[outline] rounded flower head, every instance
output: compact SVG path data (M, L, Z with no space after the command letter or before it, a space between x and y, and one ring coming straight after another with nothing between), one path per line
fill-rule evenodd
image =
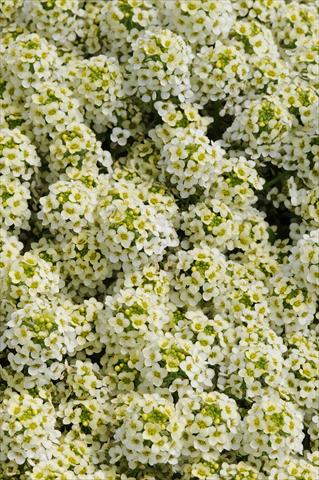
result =
M296 246L292 248L290 260L290 266L293 273L306 287L308 291L314 292L319 286L318 268L319 258L319 230L313 230L310 234L306 234L297 242Z
M214 374L213 370L209 368L206 351L202 347L200 343L193 344L190 339L181 339L178 335L174 336L168 333L161 335L161 333L147 334L145 339L147 343L142 352L142 361L144 364L141 374L145 381L145 385L150 385L157 387L169 388L170 391L183 392L182 383L185 388L189 385L193 388L198 391L211 387Z
M192 93L190 83L189 67L193 57L191 50L182 37L169 30L163 29L150 29L142 33L132 45L133 53L129 59L127 67L128 75L128 88L131 95L137 95L142 101L147 103L151 101L164 100L175 98L182 102L186 99L191 97Z
M123 95L123 78L121 69L116 58L103 55L99 55L87 60L76 60L68 64L65 71L66 81L69 87L74 93L79 100L84 113L84 118L89 125L92 124L95 130L102 133L108 127L117 123L117 118L116 113L122 106L121 98Z
M183 419L179 417L176 408L172 402L161 397L157 394L146 394L142 395L135 393L125 395L119 395L114 402L114 421L117 426L114 437L115 441L115 446L109 450L112 463L116 461L116 457L125 457L130 467L133 468L139 465L147 464L152 465L166 463L175 465L177 463L182 444L181 439L184 424Z
M289 63L277 58L275 60L271 55L266 55L259 58L249 57L250 68L251 70L250 85L254 87L254 92L251 93L252 96L265 93L270 94L275 94L281 90L279 89L286 87L289 83L289 79L292 74Z
M96 197L96 192L94 189L95 183L93 179L89 177L82 177L80 180L74 181L61 180L51 185L49 194L40 200L42 208L39 215L44 225L48 225L52 232L73 230L76 233L80 233L83 227L87 227L89 223L93 223L94 218L93 215L97 200Z
M211 461L204 459L205 455L203 455L203 458L196 459L193 463L184 465L184 473L183 480L210 480L212 477L215 480L264 480L263 474L256 468L252 465L243 461L239 461L236 463L228 463L227 458L223 462L223 457L221 457Z
M31 214L28 203L28 201L31 197L30 188L29 183L25 182L21 183L18 179L8 175L2 175L0 178L0 214L1 226L7 230L10 230L14 232L19 233L21 229L29 230L30 228L29 221Z
M59 292L61 282L52 264L42 259L32 252L27 252L23 255L16 258L10 266L7 279L9 292L10 296L17 302L27 302L41 294L49 298L53 295Z
M12 235L5 229L0 228L0 255L1 259L0 264L0 277L1 281L6 278L6 275L9 269L11 264L19 255L23 247L23 245L18 239L15 235Z
M13 80L18 79L20 85L26 94L33 94L36 83L48 80L55 77L56 71L60 66L59 60L55 46L47 42L46 39L41 37L36 32L24 35L19 35L16 40L9 44L3 56L3 61L9 76Z
M0 27L5 27L14 21L16 15L19 10L22 6L23 4L23 0L1 0L0 3Z
M86 400L70 399L69 401L61 403L59 407L58 416L62 418L63 424L70 426L77 432L93 436L97 440L104 442L108 439L107 425L109 418L110 405L103 399L93 397Z
M25 15L26 14L28 19L31 24L31 28L39 32L40 35L50 41L50 43L54 43L60 48L69 50L79 48L80 40L83 35L83 22L84 12L83 8L84 4L83 0L40 0L36 2L27 2Z
M221 367L218 383L219 388L227 393L239 398L244 398L249 401L257 397L264 395L264 389L270 386L275 388L280 386L284 363L284 355L286 348L281 338L268 328L252 325L246 327L237 327L235 334L237 338L232 347L229 355Z
M108 391L105 380L102 376L100 369L98 365L88 360L85 361L77 360L67 370L66 384L75 394L78 399L89 399L92 397L108 398Z
M293 124L296 128L304 130L310 135L315 135L319 133L319 129L316 115L319 103L319 98L315 89L307 83L299 79L282 86L278 91L283 103L289 111L292 116Z
M171 276L170 272L160 268L159 263L150 263L138 269L129 270L123 274L119 273L116 283L113 286L113 292L118 293L121 289L128 288L134 289L137 294L144 294L144 292L152 292L159 296L165 302L170 289Z
M275 394L270 396L264 396L256 401L248 412L244 420L243 431L243 442L242 451L257 458L264 454L270 458L281 458L288 453L297 453L301 454L303 450L302 442L304 437L303 430L303 416L293 403L287 402L282 400Z
M247 17L253 19L258 19L258 21L269 24L273 22L276 15L283 3L282 0L235 0L233 3L233 7L237 15L241 17Z
M0 436L2 448L0 455L1 462L5 462L13 460L20 466L26 462L32 463L50 458L52 454L52 448L58 440L60 433L55 427L56 417L53 405L48 401L44 401L41 397L32 396L26 392L19 394L8 388L4 393L4 398L0 410Z
M109 50L123 61L127 60L132 48L132 44L136 39L141 31L159 25L158 11L156 2L152 0L110 0L107 5L103 6L99 13L101 17L100 26L100 34L102 38L102 44L106 44Z
M239 234L239 230L238 225L239 217L234 213L224 204L218 200L210 200L205 202L198 202L195 206L191 205L186 212L182 212L183 222L181 227L189 239L191 243L197 246L207 244L210 246L218 248L222 251L234 249L235 241Z
M30 180L32 175L40 165L40 160L34 147L27 136L22 134L19 129L16 128L12 130L6 129L0 129L0 166L1 174L19 178L22 180Z
M213 311L217 313L238 325L246 324L249 325L254 325L258 324L264 328L267 324L268 307L267 300L268 289L262 279L259 280L255 279L253 274L249 267L238 262L232 261L228 261L226 267L226 275L224 275L223 288L220 287L219 295L214 298Z
M306 480L314 480L318 473L318 465L302 458L295 457L291 456L288 456L279 461L278 463L273 461L267 465L267 469L269 472L269 479L272 480L296 480L302 478Z
M310 414L317 409L317 403L319 384L319 371L317 363L319 355L319 345L317 339L312 337L308 338L300 332L296 333L290 334L286 337L287 352L285 356L285 367L286 371L283 380L283 392L289 399L294 401L301 409Z
M246 152L250 154L255 158L278 155L278 150L283 140L287 137L292 126L292 117L287 108L283 107L281 100L274 96L266 97L248 102L245 108L234 121L225 134L225 139L231 143L242 142L246 145Z
M293 1L288 4L283 3L274 20L274 33L276 40L284 47L282 48L292 49L299 45L301 45L309 38L314 38L318 37L319 30L318 23L318 13L314 4L300 3L296 1Z
M175 257L169 259L169 267L173 268L174 274L173 286L175 291L173 295L177 304L182 306L187 305L194 306L202 300L209 301L224 291L223 279L226 273L226 260L224 256L219 250L205 246L206 247L197 248L187 251L180 250Z
M1 338L4 347L9 349L8 359L12 368L16 371L21 371L25 368L29 375L36 377L37 382L40 386L50 381L50 379L56 379L60 377L64 367L62 363L63 356L68 352L70 353L74 350L75 336L75 331L72 330L66 310L61 305L57 306L53 313L52 303L46 301L36 300L32 303L25 304L23 308L13 312L7 323L7 327Z
M221 480L263 480L264 478L263 474L254 466L242 461L237 462L239 463L231 464L227 464L226 462L222 464L221 469L219 473Z
M93 131L84 124L80 123L72 123L67 125L66 129L55 136L49 147L50 153L50 168L54 173L59 174L65 172L71 177L79 171L87 172L91 172L97 175L97 166L102 165L107 168L110 168L112 161L111 156L108 151L102 150L101 143L97 140Z
M34 94L28 99L28 106L30 114L30 119L34 128L36 140L41 150L47 151L49 146L49 138L64 130L69 123L82 121L82 115L80 111L80 105L78 100L72 97L72 91L67 88L57 83L51 81L43 82L37 84L34 90Z
M95 288L102 287L103 283L106 279L111 278L114 272L120 269L119 262L115 263L110 261L108 252L105 248L103 242L97 241L98 230L91 225L90 228L84 228L76 235L72 229L63 232L63 237L57 246L58 252L57 264L60 274L70 291L77 295L84 288L87 294L91 295L96 293Z
M109 258L113 263L120 261L124 263L132 260L136 265L146 263L150 260L161 260L167 248L178 246L178 240L175 228L175 221L177 208L173 199L165 193L165 189L159 185L155 185L142 181L135 171L116 169L111 179L101 183L101 194L98 211L98 221L101 228L97 238L104 245L104 251L108 252Z
M112 296L107 296L105 300L106 307L105 314L106 319L102 317L98 326L98 330L106 344L110 341L121 346L121 352L126 353L137 347L135 342L141 342L140 349L144 343L144 337L149 331L159 334L169 320L165 306L160 297L152 292L140 291L136 291L132 288L126 288L120 290Z
M267 54L274 58L279 58L279 54L277 46L271 30L258 21L256 20L249 21L245 20L237 20L234 24L230 33L230 37L242 43L244 49L247 54L256 58L260 58Z
M252 205L258 199L254 190L262 190L264 181L262 177L258 173L256 169L256 164L253 160L249 159L242 155L237 156L224 157L222 162L219 163L220 174L214 178L214 181L210 189L210 195L213 199L220 200L232 210L234 207L239 208L241 212L245 215L249 205Z
M201 131L190 131L187 129L177 129L174 137L163 148L161 152L162 157L159 163L162 169L162 173L168 183L172 188L174 192L183 199L190 197L200 196L203 192L207 193L214 180L218 175L220 171L219 166L223 161L224 150L216 143L211 142Z
M314 88L318 90L319 85L318 84L319 60L317 52L319 42L317 36L310 36L305 39L296 46L298 47L292 50L293 55L289 55L289 59L291 62L293 67L299 74L303 78L307 80Z
M270 290L269 302L270 312L269 318L271 326L276 330L284 328L287 332L292 331L296 331L304 329L314 320L316 309L316 297L315 293L301 285L292 277L288 277L279 273L273 277Z
M219 40L214 47L203 46L193 61L192 76L192 85L194 90L202 103L226 99L235 101L243 98L243 92L251 76L250 69L248 62L248 57L239 43L233 45L228 42L222 43Z
M12 92L12 88L17 94L18 87L13 87L11 82L6 82L3 93L3 97L1 100L1 93L0 96L0 128L13 130L18 128L21 133L25 135L34 143L34 136L27 113L24 107L24 100L18 101L17 100L13 101Z
M194 457L200 455L204 455L207 460L211 460L215 459L219 452L238 448L238 432L241 421L237 406L235 401L227 396L216 391L207 393L197 394L180 400L178 407L186 421L186 425L183 436L184 444L183 455Z
M214 0L165 0L161 2L160 8L165 24L171 29L181 35L195 48L205 45L209 46L214 44L220 38L226 37L230 30L235 19L231 1L227 0L216 1Z

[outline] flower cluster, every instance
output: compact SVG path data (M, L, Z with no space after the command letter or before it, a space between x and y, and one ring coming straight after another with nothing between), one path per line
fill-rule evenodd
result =
M297 459L292 457L288 458L281 461L280 464L272 467L269 474L269 479L271 480L284 479L282 480L291 479L296 479L304 477L306 479L314 479L318 472L318 465L310 460L310 462L302 459Z
M301 453L303 449L302 441L304 437L303 430L303 416L296 406L289 402L286 402L275 395L270 396L266 396L256 401L248 412L244 422L243 444L245 453L248 453L255 457L266 455L270 458L278 458L282 457L283 453Z
M8 388L3 392L3 399L0 411L1 415L0 419L1 431L0 436L2 448L0 456L2 463L9 459L21 466L27 460L32 463L51 457L51 450L55 443L57 443L61 432L55 428L56 416L52 402L44 400L40 397L34 396L27 392L19 394Z
M133 468L140 464L147 464L152 465L164 463L177 464L181 446L180 440L183 430L183 422L180 421L176 408L172 402L161 397L157 393L140 395L135 393L119 396L114 402L114 421L116 426L114 438L114 446L111 447L110 452L111 463L116 463L117 459L123 457L127 460L129 467Z
M21 133L18 128L12 129L14 130L6 129L0 130L0 169L2 175L19 178L26 181L30 180L32 176L35 172L36 168L40 166L41 162L34 146L30 141L29 138Z
M71 178L76 178L81 170L89 172L94 176L98 174L97 168L97 164L103 165L104 167L109 168L112 162L109 152L102 149L101 144L96 138L92 130L83 123L71 123L66 126L66 129L58 133L53 139L49 146L50 156L49 166L50 170L58 176L64 173Z
M0 206L0 213L1 225L5 228L17 233L22 229L29 230L29 221L31 214L28 203L28 201L31 197L29 183L25 182L21 183L18 178L15 178L10 175L4 175L6 174L0 176L0 197L1 201Z
M182 101L190 97L192 94L190 83L190 75L189 68L193 58L192 51L190 47L181 36L167 29L154 28L154 29L145 30L136 40L132 46L132 56L129 58L127 66L128 75L127 84L129 90L128 93L132 95L136 95L144 102L159 100L166 100L172 98L177 98Z
M237 398L244 398L248 401L262 395L269 385L275 389L279 388L282 372L284 362L283 355L286 349L281 338L276 335L273 331L267 328L262 328L254 326L244 327L237 327L233 333L234 338L237 338L232 345L230 353L224 364L221 368L219 379L219 388L227 392Z
M222 38L228 34L233 24L235 17L231 1L227 0L218 1L214 0L205 0L201 1L195 0L164 0L161 4L160 10L163 16L164 21L171 30L175 31L187 39L192 47L196 47L204 45L207 46L213 45L218 39Z
M319 472L319 321L318 300L319 278L319 116L318 10L314 0L0 0L0 480L317 480Z
M75 92L77 97L84 111L84 115L88 124L93 124L96 132L103 132L109 126L117 123L116 112L122 107L121 97L123 97L123 77L117 59L103 55L99 55L87 60L82 59L78 60L70 61L66 68L65 76L65 80L70 89Z
M159 18L159 13L154 0L111 0L108 5L103 6L94 11L94 19L96 26L90 37L97 36L99 39L99 46L94 48L102 48L105 46L111 53L116 55L123 62L127 61L132 50L132 44L138 37L141 31L160 25ZM97 40L92 38L91 42L97 43Z
M50 139L54 138L56 134L65 129L67 125L73 122L81 122L83 118L80 109L80 104L78 100L72 97L72 91L65 86L51 80L41 82L35 87L34 92L31 96L27 97L27 107L33 127L35 137L40 149L45 152L49 149Z
M188 456L195 457L202 454L207 460L213 460L219 452L238 449L239 432L241 420L236 402L228 396L218 392L210 392L183 399L182 398L180 408L187 423L184 432L184 454Z
M247 59L245 53L241 44L227 44L217 41L214 47L203 46L194 60L192 74L192 87L200 98L201 103L205 104L210 101L214 101L226 99L230 96L234 97L235 101L240 98L250 78L250 71Z
M40 82L49 80L56 75L56 71L60 65L57 52L55 46L47 42L45 38L41 37L35 33L30 34L19 35L14 42L10 42L7 48L3 54L3 63L9 79L17 86L19 91L19 87L23 89L25 94L32 94L37 84Z
M177 129L175 134L171 141L166 144L161 151L161 160L158 165L162 167L163 174L174 191L182 198L186 198L192 196L200 196L201 193L207 193L214 180L215 177L219 175L219 166L223 161L223 149L217 144L212 144L206 136L202 135L202 131L190 131L187 129Z

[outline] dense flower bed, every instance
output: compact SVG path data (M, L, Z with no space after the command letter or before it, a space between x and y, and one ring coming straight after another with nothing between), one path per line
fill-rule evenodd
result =
M319 138L318 109L319 63L318 58L319 18L315 0L0 0L0 480L317 480L319 473L319 317L318 312L319 262Z

